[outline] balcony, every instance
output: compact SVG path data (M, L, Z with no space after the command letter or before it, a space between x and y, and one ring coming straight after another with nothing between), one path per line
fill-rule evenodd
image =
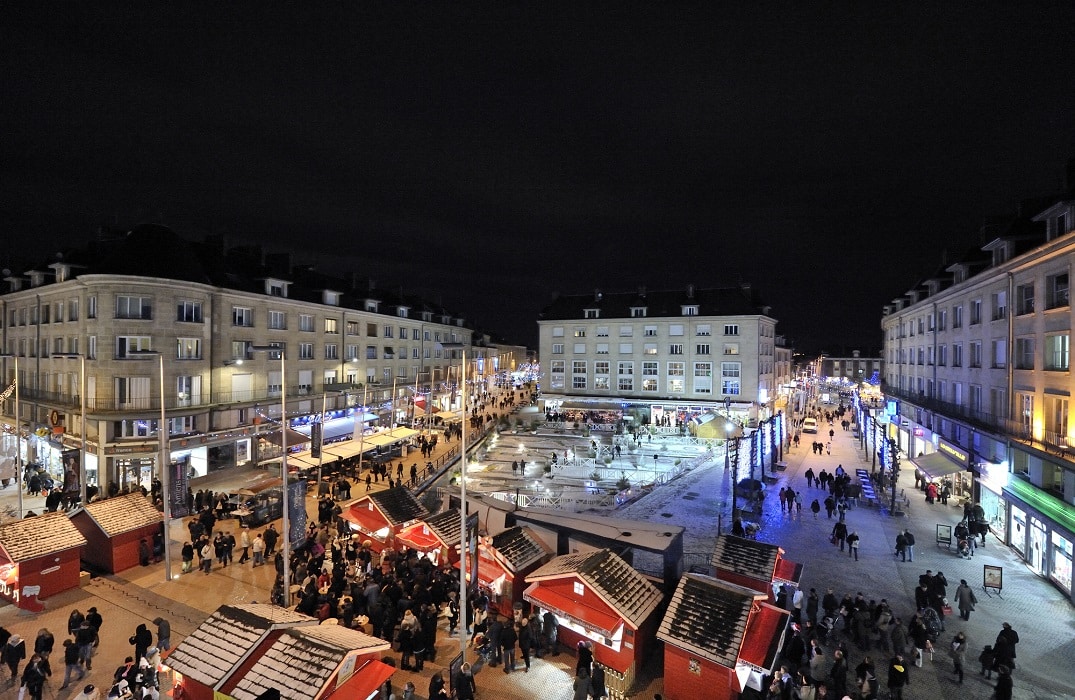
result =
M925 409L936 412L950 418L957 418L975 426L996 433L1007 433L1007 425L1010 421L1003 417L962 405L931 398L924 394L897 390L887 385L882 385L882 391L887 395L898 398Z

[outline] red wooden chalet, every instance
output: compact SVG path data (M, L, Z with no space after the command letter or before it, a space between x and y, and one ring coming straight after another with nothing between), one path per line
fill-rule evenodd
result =
M767 603L765 593L719 580L705 575L688 573L681 578L657 633L657 638L665 643L664 668L664 697L668 700L692 700L703 697L709 700L734 700L747 688L763 691L762 680L775 666L791 613Z
M0 596L13 602L20 608L37 612L43 609L38 600L79 586L81 565L80 553L87 540L71 523L66 514L55 512L13 521L0 525Z
M379 662L378 658L391 648L388 642L354 630L334 625L317 625L317 619L277 607L257 604L223 605L167 656L166 665L177 673L172 697L178 700L255 700L269 689L279 691L281 698L291 700L351 699L371 697L396 668Z
M661 590L617 555L606 549L557 556L524 578L528 584L523 598L541 609L553 612L559 623L559 641L574 649L580 641L592 642L595 661L606 667L606 681L610 689L625 693L632 684L637 669L651 648L658 622L655 613L662 599Z
M139 564L139 547L142 539L146 539L148 546L152 549L154 537L160 530L164 518L140 492L128 494L90 503L72 513L69 519L88 542L82 553L82 560L94 569L109 573L116 573Z
M403 486L390 489L368 493L353 501L343 512L341 517L349 523L352 532L360 535L371 543L371 550L378 553L395 545L396 536L406 527L429 517L429 511L418 501L410 490Z
M710 560L715 578L766 593L770 602L775 602L777 590L784 584L797 588L802 572L802 565L783 558L784 550L776 545L726 534L718 536L713 554Z
M408 547L431 560L435 566L448 566L457 565L459 558L459 549L461 541L460 530L461 525L459 508L454 508L429 516L402 529L396 538L398 544ZM473 531L477 525L477 513L470 513L468 517L469 530Z
M553 553L528 527L515 526L490 537L483 537L478 547L477 558L479 587L489 595L490 606L502 615L511 618L516 604L522 603L526 586L526 577L551 558ZM468 571L468 581L472 573Z

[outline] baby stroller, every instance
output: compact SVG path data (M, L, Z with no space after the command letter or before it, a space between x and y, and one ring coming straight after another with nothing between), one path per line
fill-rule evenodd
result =
M818 624L818 633L819 639L823 644L827 641L829 634L841 625L843 618L842 611L836 611L831 615L825 615Z
M927 630L927 637L930 642L936 642L939 637L942 630L942 623L940 617L936 611L932 608L927 607L921 610L919 614Z
M479 632L474 637L472 642L475 652L483 658L486 664L491 663L495 656L495 651L491 642L484 633Z

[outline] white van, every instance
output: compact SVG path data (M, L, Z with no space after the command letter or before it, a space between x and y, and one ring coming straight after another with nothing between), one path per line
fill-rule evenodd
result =
M807 433L818 433L818 424L815 418L806 418L803 423L802 432Z

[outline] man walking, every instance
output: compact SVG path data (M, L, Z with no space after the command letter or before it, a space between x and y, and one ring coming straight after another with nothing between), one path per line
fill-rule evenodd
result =
M915 538L909 529L905 529L904 536L906 542L907 560L913 562L913 550L915 543Z
M969 620L970 614L975 608L977 600L973 590L969 586L965 579L961 579L960 583L955 592L955 596L960 615L963 620Z

